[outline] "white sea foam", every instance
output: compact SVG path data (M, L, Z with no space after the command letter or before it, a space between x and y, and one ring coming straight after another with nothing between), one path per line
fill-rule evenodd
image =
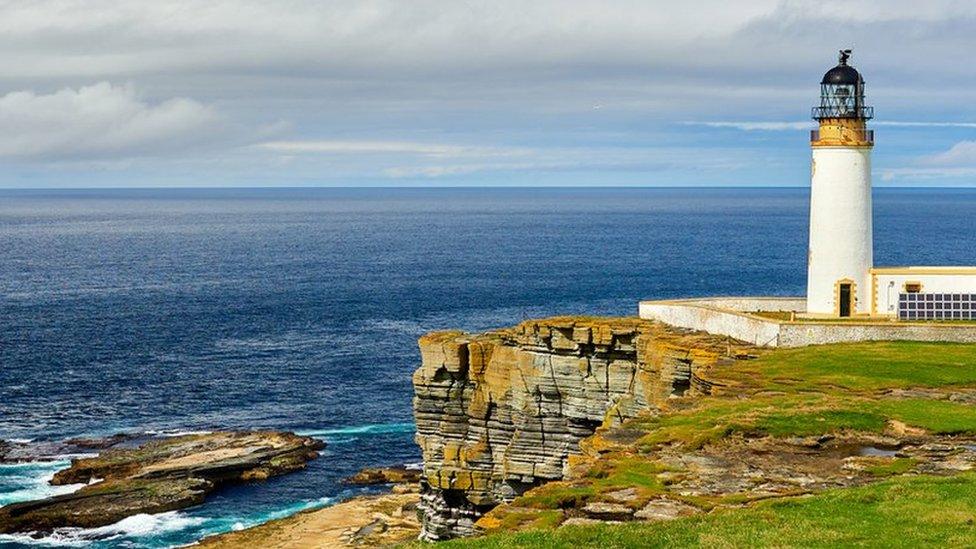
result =
M210 519L199 517L190 517L177 511L173 511L154 515L142 514L131 516L111 525L95 528L59 528L44 536L39 536L35 533L0 535L0 542L8 542L38 546L81 547L90 545L94 541L109 541L121 538L135 538L158 535L198 526Z
M206 527L200 533L202 537L217 535L229 531L238 531L256 526L271 521L287 517L302 511L324 507L335 503L339 497L324 497L313 500L302 501L270 511L244 517L223 517L209 519Z
M204 435L212 433L214 431L204 430L166 430L160 431L152 430L148 430L144 432L146 435L167 438L196 435Z
M152 515L146 514L134 515L111 525L95 528L60 528L44 535L34 532L0 535L0 547L7 543L20 546L51 547L89 547L92 543L113 541L141 546L138 540L156 537L183 531L188 536L187 543L193 539L252 527L273 520L286 517L302 511L331 505L341 496L302 501L250 516L211 517L193 516L177 511ZM51 464L16 464L17 467L33 466L38 470L45 470L44 478L49 478L57 470L64 467L68 462L56 462L58 466ZM39 482L41 475L23 476L19 470L17 475L6 476L8 481L15 477Z
M0 490L0 506L8 505L14 503L38 499L71 493L81 488L85 484L76 484L57 486L53 486L49 483L57 471L67 468L71 463L66 460L46 462L31 462L0 465L0 477L3 481L4 490Z
M329 429L299 431L296 433L305 436L312 436L329 437L336 436L388 434L403 433L410 433L414 431L415 427L413 423L388 423L386 424L372 424Z
M177 511L172 511L153 515L147 514L140 514L128 517L114 524L97 528L81 530L89 535L103 540L107 536L130 536L137 537L151 534L156 535L163 533L181 530L202 524L209 519L201 517L191 517Z
M70 466L70 461L66 459L60 459L48 461L27 461L21 462L0 464L0 476L10 470L17 470L21 474L19 470L23 470L27 469L41 471L50 471L55 472L66 467Z
M70 460L79 459L83 459L97 457L98 455L97 453L87 452L82 453L69 453L59 454L53 457L60 461L61 460L66 460L70 462Z

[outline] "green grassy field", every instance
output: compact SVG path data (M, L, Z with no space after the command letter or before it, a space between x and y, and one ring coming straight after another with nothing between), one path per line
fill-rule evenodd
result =
M761 502L745 508L718 511L710 514L666 522L564 527L559 529L497 534L481 538L441 543L438 547L492 549L521 548L568 548L591 547L614 548L655 547L915 547L923 546L958 547L976 547L976 475L967 473L952 477L899 477L863 487L837 490L810 497Z

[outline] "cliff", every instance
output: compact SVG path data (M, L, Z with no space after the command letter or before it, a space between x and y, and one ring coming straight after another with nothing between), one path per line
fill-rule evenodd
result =
M699 373L743 351L723 338L694 333L639 319L561 317L524 322L513 328L475 335L455 331L431 333L419 339L423 365L414 373L416 436L423 453L424 465L420 506L424 539L435 540L474 534L474 523L488 510L548 481L562 479L580 449L580 442L601 427L612 427L642 412L652 412L673 396L708 394L713 388Z
M488 535L454 545L478 547L521 546L605 546L692 545L706 538L716 545L809 546L831 540L837 545L933 544L970 545L955 536L976 517L976 405L976 346L927 343L881 342L762 351L630 319L566 319L526 322L515 328L472 337L458 332L433 334L421 339L423 365L415 376L418 437L425 459L421 502L423 537L430 540L476 533ZM951 497L958 521L928 511ZM902 509L896 520L890 509Z

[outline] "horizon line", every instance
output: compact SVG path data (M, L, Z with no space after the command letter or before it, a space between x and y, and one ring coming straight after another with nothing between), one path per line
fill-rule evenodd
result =
M534 186L510 185L411 185L389 186L376 185L322 186L311 185L295 186L135 186L129 187L115 186L67 187L0 187L0 192L11 191L97 191L120 190L221 190L298 190L321 189L351 190L356 189L392 190L467 189L592 189L596 190L617 189L709 189L810 189L810 184L803 185L538 185ZM969 185L904 185L872 186L872 190L925 189L976 189L976 183Z

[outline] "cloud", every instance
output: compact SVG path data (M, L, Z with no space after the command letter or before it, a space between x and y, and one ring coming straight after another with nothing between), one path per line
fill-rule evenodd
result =
M923 158L921 163L929 166L952 167L976 167L976 141L967 140L958 142L945 151L935 154Z
M261 70L308 74L374 74L378 67L402 77L410 71L426 75L449 69L520 71L536 66L575 66L579 61L598 63L609 54L635 61L645 57L646 48L667 49L678 55L686 44L705 33L730 34L754 18L773 14L778 0L760 0L733 6L714 0L705 7L669 6L635 0L620 0L608 9L606 2L544 0L528 3L512 0L457 3L437 0L416 0L405 6L400 0L280 0L272 3L255 0L172 0L167 2L94 0L39 0L5 4L0 22L0 56L6 72L23 76L89 74L96 72L110 76L160 70ZM70 43L73 54L59 56Z
M2 122L0 157L18 159L22 181L0 174L0 185L31 183L32 171L63 160L110 162L123 158L166 156L166 161L135 161L132 169L173 176L175 159L181 159L186 181L246 176L270 185L298 173L308 182L340 177L344 185L375 175L449 178L494 171L580 170L629 168L655 170L665 163L658 152L686 160L664 168L707 183L726 177L720 166L704 176L699 158L727 154L715 148L751 145L763 161L740 180L801 184L806 174L781 161L795 154L786 140L752 139L708 129L723 128L752 132L801 131L813 125L803 119L817 98L820 75L834 63L837 47L855 46L854 62L867 78L869 100L888 121L875 124L921 128L910 142L903 130L876 157L878 169L912 160L895 157L942 128L971 128L976 115L976 72L958 56L975 48L976 3L954 1L780 0L673 2L638 0L476 0L460 2L437 0L168 0L39 0L0 2L0 98L27 96ZM614 146L642 151L630 156L605 151ZM132 82L136 89L106 84L84 87L97 82ZM773 175L766 167L767 158L785 167ZM202 146L213 154L192 166ZM538 152L562 146L568 153Z
M976 175L976 141L970 140L966 140L955 143L947 150L918 158L913 165L886 169L882 171L882 179L889 181L900 179L938 179L968 177Z
M118 158L148 155L152 156L179 151L198 145L212 135L217 124L217 116L211 108L187 98L173 98L153 105L141 100L132 86L117 86L105 82L75 89L67 88L48 94L37 94L31 91L15 91L0 97L0 157L11 159L81 159Z
M797 130L808 129L813 127L813 122L788 122L784 121L774 122L762 122L756 121L752 122L744 121L738 122L721 121L717 122L683 122L684 125L704 126L714 128L728 128L746 131L774 131Z
M815 127L815 122L811 121L722 121L702 122L688 121L682 123L683 125L700 126L716 128L728 128L746 131L787 131L809 129ZM976 123L964 122L920 121L872 121L869 126L886 127L916 127L923 128L927 127L942 128L976 128Z
M411 166L397 165L382 169L383 176L394 178L441 178L478 173L497 172L551 173L580 171L613 173L614 172L657 173L680 170L722 171L729 172L741 169L749 164L747 151L730 149L712 149L706 154L700 149L669 147L654 148L636 147L549 147L533 149L520 149L517 155L488 158L478 156L450 158L450 163L439 162L444 158L436 158L437 162L419 162Z
M274 141L258 144L258 148L281 153L366 154L400 154L417 155L436 158L502 156L516 156L528 153L527 149L493 147L401 141L375 141L300 140L296 141Z

